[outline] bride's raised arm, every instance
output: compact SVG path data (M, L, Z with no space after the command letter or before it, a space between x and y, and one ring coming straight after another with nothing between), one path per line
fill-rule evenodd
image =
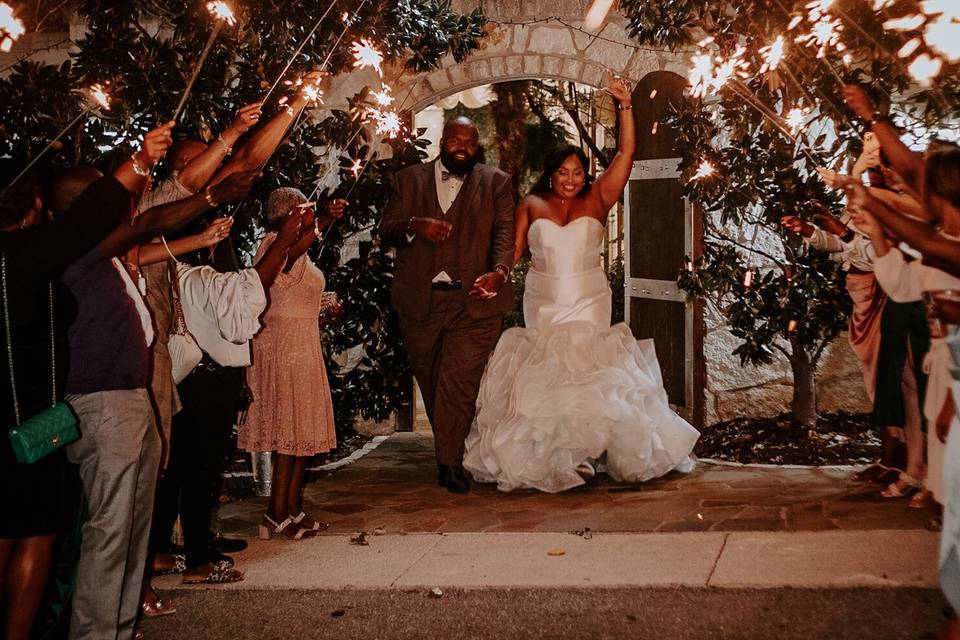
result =
M630 82L608 74L606 92L610 94L617 104L619 132L617 151L611 163L595 182L593 190L598 194L604 213L612 207L620 198L630 176L636 144L635 124L632 111Z
M527 235L530 223L528 196L522 199L517 207L514 217L515 234L514 253L512 268L516 265L522 257L527 248Z

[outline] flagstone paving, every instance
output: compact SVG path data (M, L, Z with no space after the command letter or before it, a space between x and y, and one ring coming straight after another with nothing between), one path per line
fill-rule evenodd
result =
M304 510L330 525L329 533L373 532L399 533L470 532L567 532L588 529L595 532L794 531L915 529L926 529L933 513L928 509L909 509L906 500L884 500L878 496L880 486L852 481L853 469L741 467L701 463L691 475L674 474L639 485L616 485L603 474L583 487L555 495L532 492L501 493L491 485L476 485L468 495L454 495L437 486L432 436L420 433L395 434L356 463L328 472L322 472L306 486ZM226 533L253 536L266 504L264 497L224 504L219 511L220 528Z

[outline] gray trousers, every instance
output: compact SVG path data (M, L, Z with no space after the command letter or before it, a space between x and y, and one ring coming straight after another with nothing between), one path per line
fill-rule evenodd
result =
M88 640L127 639L132 637L139 607L161 450L161 443L147 389L109 391L67 396L67 400L79 418L80 439L67 447L67 458L78 465L88 509L88 520L83 524L81 549L70 629L70 638Z

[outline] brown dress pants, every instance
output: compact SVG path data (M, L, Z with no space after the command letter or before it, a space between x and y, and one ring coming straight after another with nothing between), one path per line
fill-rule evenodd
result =
M437 463L461 468L464 451L464 443L474 418L479 387L486 363L500 336L502 321L501 315L483 318L471 318L464 305L461 291L432 291L430 311L422 321L414 323L400 316L401 331L414 375L422 393L426 411L434 433Z

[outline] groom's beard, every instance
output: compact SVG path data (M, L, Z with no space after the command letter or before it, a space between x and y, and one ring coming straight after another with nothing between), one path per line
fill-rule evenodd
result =
M459 176L464 176L468 175L477 163L477 159L476 155L467 155L465 159L459 160L450 153L445 150L441 150L440 154L440 158L443 164L450 173Z

